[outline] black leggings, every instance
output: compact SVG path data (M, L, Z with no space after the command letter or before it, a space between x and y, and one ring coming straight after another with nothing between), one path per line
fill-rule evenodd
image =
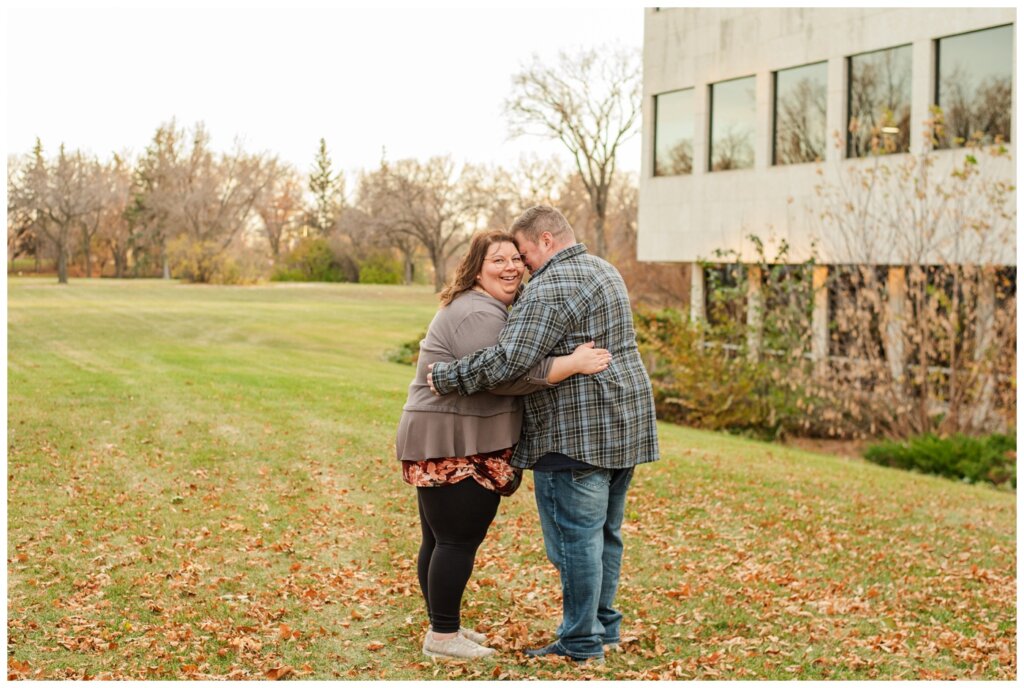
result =
M501 496L482 487L471 477L454 484L417 488L419 513L423 538L418 557L418 576L433 631L439 633L455 633L460 625L460 610L461 598L472 571L476 552L497 512Z

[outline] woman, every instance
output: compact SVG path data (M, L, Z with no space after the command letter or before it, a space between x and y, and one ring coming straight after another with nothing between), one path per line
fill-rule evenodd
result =
M485 647L486 636L460 626L460 601L473 568L475 553L496 513L501 496L511 495L519 486L521 472L509 463L522 426L522 403L516 396L547 388L576 373L594 374L608 367L610 352L583 344L570 355L545 359L519 380L468 397L432 395L425 380L429 363L453 360L496 343L509 311L520 290L525 266L512 236L498 231L475 234L451 284L441 293L441 306L422 341L416 375L410 386L396 438L397 456L403 463L403 480L417 488L422 540L418 560L418 576L431 624L422 649L430 657L471 659L491 655L495 650Z

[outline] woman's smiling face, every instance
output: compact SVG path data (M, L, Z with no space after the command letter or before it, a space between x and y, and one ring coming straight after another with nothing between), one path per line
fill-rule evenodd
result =
M509 242L501 242L493 245L489 248L481 269L476 278L477 284L487 293L507 305L511 305L522 280L524 272L524 265L516 244Z

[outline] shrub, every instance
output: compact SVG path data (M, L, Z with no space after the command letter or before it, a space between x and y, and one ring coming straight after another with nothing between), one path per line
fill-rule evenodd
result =
M638 310L635 317L638 344L650 374L658 418L710 430L723 430L770 439L801 431L808 424L810 402L805 390L793 376L780 373L780 362L774 358L755 359L747 356L742 346L728 344L716 335L716 329L703 323L690 322L685 314L670 308L655 312Z
M725 265L708 270L708 309L706 322L692 322L685 314L669 309L656 312L637 311L636 323L637 336L651 375L657 411L660 418L712 430L726 430L773 440L787 434L818 432L823 404L815 398L810 358L811 274L814 262L786 265L787 245L782 241L775 259L767 260L762 241L750 236L759 259L756 265L765 299L756 313L747 314L750 270L740 268L739 256L718 252ZM757 347L753 347L748 319L753 315L760 323Z
M385 254L377 254L371 256L361 263L359 267L359 282L366 284L400 284L402 280L402 263Z
M1016 486L1016 446L1015 435L996 434L976 438L958 434L947 438L942 438L930 433L911 438L903 442L888 441L868 446L864 452L864 458L872 463L974 482L986 482L998 485Z
M391 362L402 364L415 366L418 361L420 343L426 336L426 331L420 336L402 344L396 349L387 352L386 359Z
M275 270L271 278L274 281L345 282L346 278L343 261L335 255L326 239L320 238L303 238L285 258L284 264Z
M252 256L239 255L235 252L226 252L218 242L206 241L194 241L184 236L169 243L168 252L172 274L176 277L197 283L221 284L232 285L254 283L260 279L259 268Z
M271 276L271 281L286 282L302 282L309 280L303 271L296 268L290 268L283 266L275 268Z

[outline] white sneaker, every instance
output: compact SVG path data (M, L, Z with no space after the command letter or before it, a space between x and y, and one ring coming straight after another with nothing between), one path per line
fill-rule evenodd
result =
M435 658L474 659L488 657L495 653L494 649L483 647L463 636L458 634L451 638L444 640L436 640L431 632L427 632L422 649L425 656Z
M487 636L472 629L460 627L457 632L464 637L483 647L488 647L486 643L488 639Z

